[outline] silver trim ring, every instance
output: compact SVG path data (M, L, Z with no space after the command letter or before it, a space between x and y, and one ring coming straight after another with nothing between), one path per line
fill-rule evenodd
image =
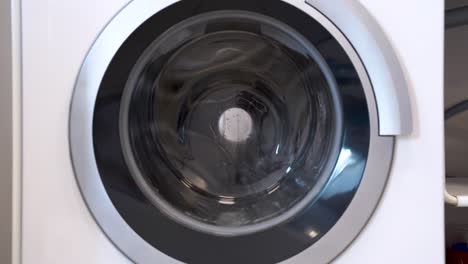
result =
M178 1L175 0L156 1L148 0L135 0L126 6L107 26L93 45L82 67L76 83L70 114L70 137L71 153L76 177L83 196L90 210L104 232L120 250L134 261L141 264L158 262L171 263L181 263L167 256L147 243L131 229L117 211L107 194L99 175L94 153L92 127L94 104L102 78L115 53L131 33L150 17L164 8ZM353 200L341 218L330 231L308 249L284 262L287 263L326 263L334 258L351 243L371 216L383 192L390 168L393 150L394 137L383 137L379 136L377 108L372 87L363 64L354 49L343 34L325 17L315 9L300 0L291 0L286 2L295 6L308 14L323 25L342 45L351 59L359 74L364 86L370 114L371 128L371 142L368 160L362 182ZM352 17L352 13L340 18ZM348 226L358 226L352 230ZM340 9L340 4L333 8Z
M374 94L377 100L376 105L378 112L379 134L384 136L399 135L407 135L411 133L413 128L413 120L411 108L408 83L401 64L389 38L385 34L379 24L358 0L309 0L301 1L292 1L298 6L302 6L306 3L315 8L324 15L332 20L334 24L342 31L351 42L365 65L374 89ZM342 14L345 9L346 15Z

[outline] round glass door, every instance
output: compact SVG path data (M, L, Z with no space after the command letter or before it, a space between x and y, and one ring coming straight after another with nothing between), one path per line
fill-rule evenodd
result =
M344 37L322 15L319 19L282 0L249 0L227 1L212 0L176 1L166 4L143 0L135 0L111 22L91 50L78 79L72 106L70 140L75 171L83 195L98 223L113 242L137 263L167 262L169 258L188 263L278 263L306 251L311 262L331 259L341 252L359 232L372 212L387 178L393 139L380 139L377 132L377 117L372 89L359 58ZM345 214L356 202L361 214ZM370 195L368 200L355 196L361 190ZM378 148L382 158L368 156Z
M230 236L250 233L269 228L286 220L310 204L326 182L337 159L341 141L341 103L331 71L315 47L286 24L269 17L244 11L222 11L205 13L186 20L172 27L154 41L139 58L128 78L120 110L120 131L124 155L134 180L153 205L176 221L203 232Z

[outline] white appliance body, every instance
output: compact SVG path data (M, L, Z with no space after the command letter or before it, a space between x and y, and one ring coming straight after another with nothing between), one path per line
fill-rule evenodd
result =
M99 35L116 14L127 5L133 5L126 0L82 1L42 1L23 0L21 21L22 39L22 211L21 256L22 264L77 263L132 263L131 259L115 245L101 229L86 204L76 180L71 155L69 129L70 107L77 79L84 60ZM332 263L444 263L443 212L443 0L432 1L423 6L416 2L402 0L387 2L383 1L361 0L362 5L378 24L394 49L407 85L409 100L401 107L410 109L412 118L409 118L412 128L395 137L392 165L385 190L373 215L357 237ZM293 264L310 263L310 254L307 249L284 262ZM179 263L175 259L161 253L157 259L147 260L153 263ZM404 127L380 126L383 132L404 131ZM379 78L372 76L372 69L367 69L373 82L379 82ZM289 1L298 6L306 5L301 0ZM377 98L377 104L385 105L386 98ZM336 10L343 16L349 16L347 10ZM377 90L376 97L385 96ZM358 0L344 0L339 2L352 2ZM399 100L389 97L387 101ZM365 47L367 43L358 43ZM397 83L403 80L393 80Z

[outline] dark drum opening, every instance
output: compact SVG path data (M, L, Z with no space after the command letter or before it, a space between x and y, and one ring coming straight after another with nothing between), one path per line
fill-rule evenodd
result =
M120 113L120 130L125 159L135 181L144 194L152 204L175 221L193 229L216 235L236 236L261 231L284 222L312 203L330 178L329 173L324 172L327 164L336 162L341 142L341 107L334 78L325 61L311 43L290 27L272 18L243 11L207 12L186 20L170 28L148 47L133 68L126 85Z

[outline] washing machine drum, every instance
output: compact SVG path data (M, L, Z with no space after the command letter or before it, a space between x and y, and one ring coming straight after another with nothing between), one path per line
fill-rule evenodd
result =
M158 263L163 253L175 259L189 263L274 263L286 260L321 243L323 254L335 257L352 241L370 215L378 197L368 204L361 224L344 215L363 180L373 131L371 121L372 96L366 95L363 79L347 51L322 23L295 7L282 1L227 1L200 0L177 2L156 13L137 27L119 47L108 64L91 101L88 93L86 103L79 102L81 96L76 94L74 103L80 110L72 116L72 132L74 126L84 126L83 112L92 111L90 136L93 142L88 147L86 142L71 142L77 177L87 202L100 225L113 241L136 262ZM81 74L87 75L101 65L89 57ZM79 81L75 91L92 90L89 83ZM326 237L340 220L345 227ZM378 188L385 182L387 170L383 171ZM86 155L85 148L93 150Z

